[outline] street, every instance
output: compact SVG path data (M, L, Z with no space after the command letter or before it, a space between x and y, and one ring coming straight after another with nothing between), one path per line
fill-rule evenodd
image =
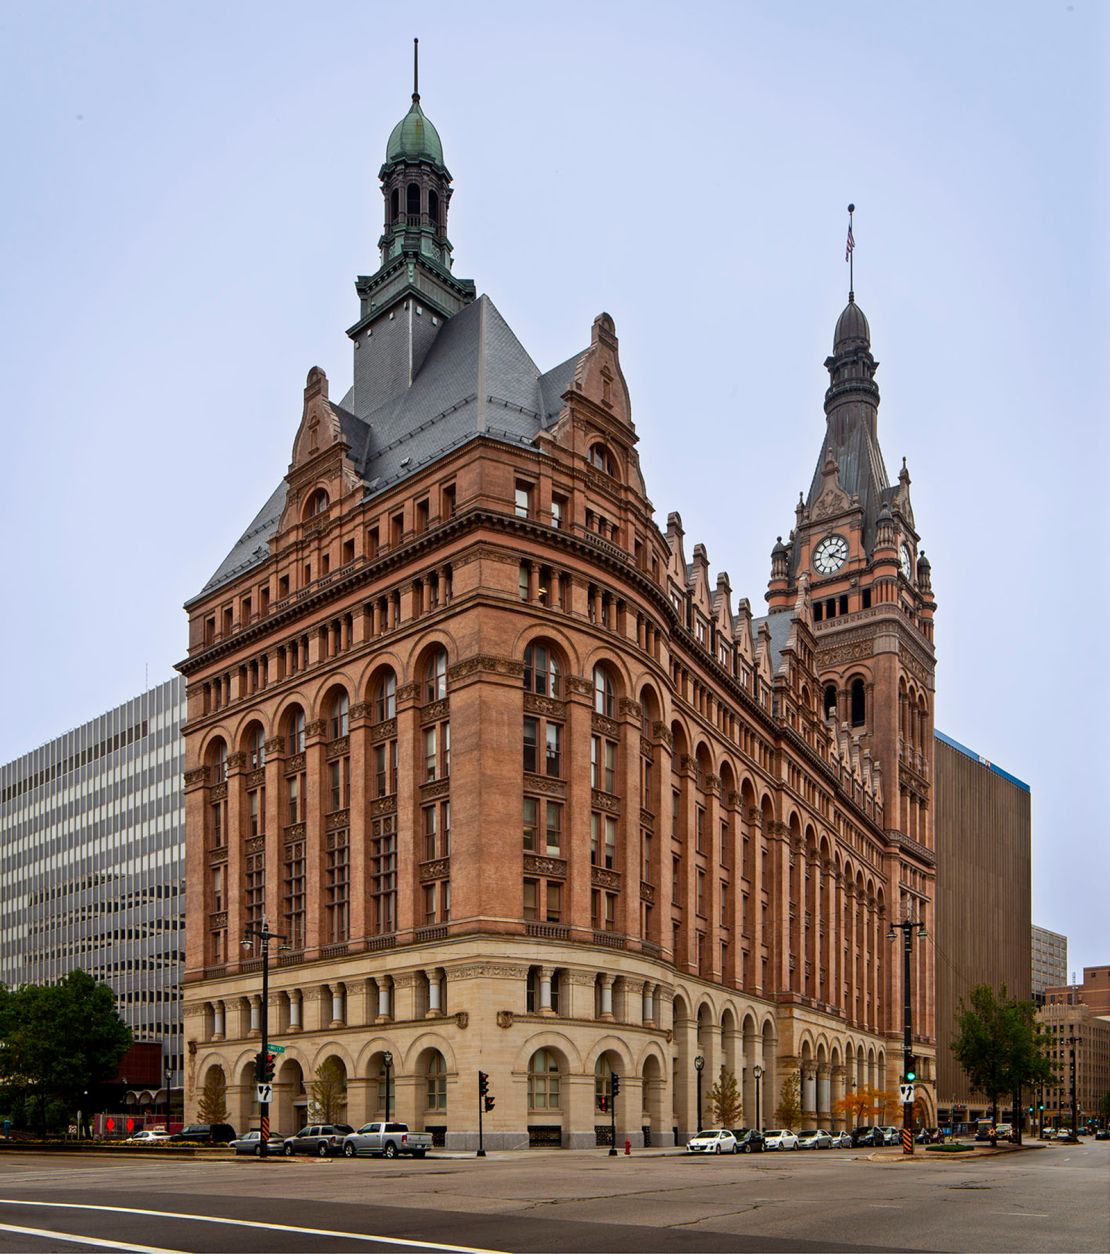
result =
M964 1161L892 1157L873 1162L858 1151L814 1151L719 1158L645 1154L609 1159L603 1151L491 1154L486 1160L445 1156L416 1161L227 1158L210 1161L43 1155L5 1153L0 1191L0 1251L45 1251L90 1248L153 1251L314 1251L390 1250L605 1251L903 1250L1103 1252L1110 1248L1110 1142L1052 1146Z

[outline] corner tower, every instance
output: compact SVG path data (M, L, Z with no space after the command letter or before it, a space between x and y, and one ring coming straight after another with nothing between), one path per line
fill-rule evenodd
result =
M367 417L410 385L441 325L476 297L474 281L457 279L452 273L452 247L446 231L452 179L444 162L443 145L436 128L421 108L418 72L418 41L414 40L413 94L409 110L391 131L379 176L384 205L384 225L379 241L380 265L375 273L355 280L360 303L360 318L347 332L355 347L354 382L350 409L360 417Z

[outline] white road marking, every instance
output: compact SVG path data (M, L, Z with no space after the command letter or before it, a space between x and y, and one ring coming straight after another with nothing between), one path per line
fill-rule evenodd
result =
M1049 1217L1049 1213L1027 1212L1002 1212L994 1211L989 1213L1008 1216L1027 1217Z
M165 1212L151 1209L0 1198L0 1205L24 1206L139 1215L163 1219L174 1219L307 1235L334 1237L386 1245L444 1251L450 1254L505 1254L505 1252L473 1247L390 1237L339 1230L333 1230L176 1212ZM95 1241L95 1244L118 1248L148 1249L153 1247L123 1247L119 1243Z
M55 1231L50 1229L41 1229L14 1225L0 1224L0 1231L105 1248L118 1251L128 1251L134 1254L184 1254L184 1252L145 1245L131 1244L116 1240L107 1240Z

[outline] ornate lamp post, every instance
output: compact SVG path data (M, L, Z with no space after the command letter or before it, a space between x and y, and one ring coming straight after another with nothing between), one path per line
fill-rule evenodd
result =
M393 1061L393 1057L392 1052L387 1050L383 1055L383 1065L385 1072L385 1121L388 1123L390 1119L390 1098L391 1072Z
M760 1095L761 1081L763 1073L763 1068L759 1063L753 1066L753 1073L755 1084L755 1127L757 1131L762 1132L760 1110Z
M696 1120L697 1126L696 1130L700 1133L702 1130L702 1075L705 1063L704 1055L698 1054L694 1059L694 1066L696 1073L696 1101L697 1109Z
M260 1125L259 1158L265 1160L268 1156L268 1144L270 1131L269 1098L262 1100L262 1095L269 1080L268 1074L262 1075L260 1068L269 1057L268 1025L269 969L270 954L269 947L271 940L287 942L288 936L271 932L267 918L263 917L261 927L247 926L240 946L247 951L253 950L256 943L260 946L262 966L262 990L260 1010L260 1047L258 1058L260 1066L256 1067L260 1109ZM279 948L288 949L288 944L282 944Z

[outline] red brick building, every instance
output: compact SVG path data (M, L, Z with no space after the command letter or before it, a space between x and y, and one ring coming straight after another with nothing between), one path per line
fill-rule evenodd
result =
M785 1075L800 1069L805 1122L844 1126L832 1105L852 1085L896 1085L902 1053L901 948L886 937L892 921L932 921L933 608L928 564L918 546L906 470L890 485L877 440L878 393L868 325L853 297L837 322L815 475L788 542L774 545L766 618L755 618L697 544L689 561L679 515L653 522L612 318L598 315L585 348L546 373L537 368L490 300L453 275L446 227L451 184L438 135L415 98L390 138L381 176L385 213L379 270L359 280L352 389L337 403L321 370L310 370L287 475L208 585L189 603L187 767L187 1114L212 1068L223 1071L236 1126L251 1122L260 1009L259 958L239 949L244 929L265 919L288 938L270 976L269 1033L286 1046L276 1075L274 1127L293 1132L309 1107L316 1068L334 1058L347 1076L346 1117L355 1124L386 1109L459 1145L474 1144L477 1068L488 1071L498 1105L486 1121L487 1145L594 1144L618 1072L617 1137L661 1144L696 1127L696 1056L710 1087L723 1066L736 1073L748 1121L769 1124ZM913 998L925 1106L935 1112L930 950L916 946Z

